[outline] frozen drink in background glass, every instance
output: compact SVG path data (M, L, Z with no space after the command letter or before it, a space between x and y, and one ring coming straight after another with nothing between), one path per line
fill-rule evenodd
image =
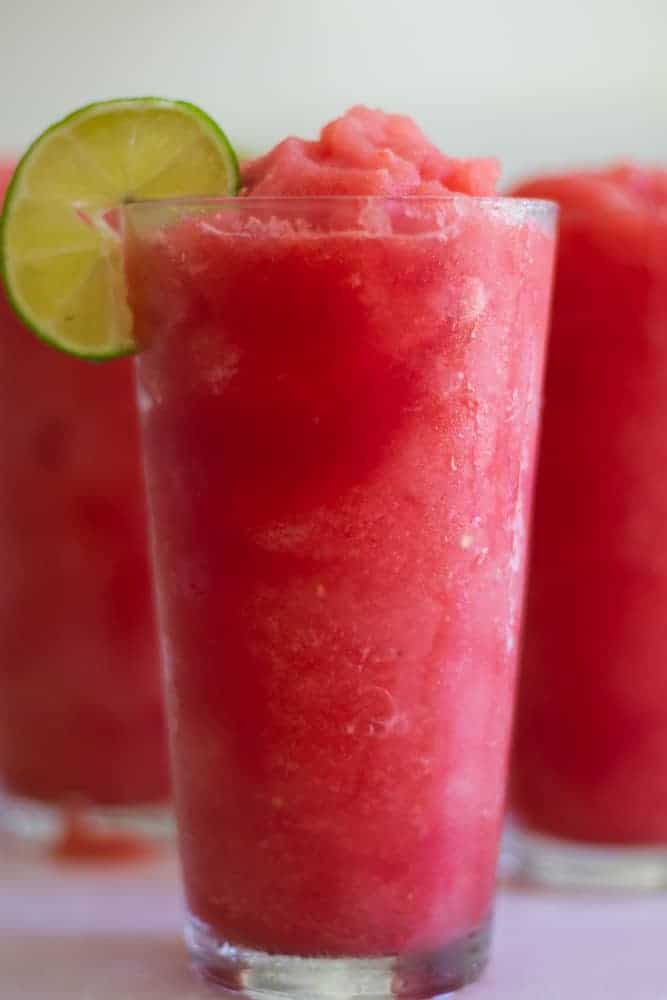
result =
M169 827L164 808L169 789L157 645L146 542L145 508L131 362L122 359L101 367L55 352L26 331L0 291L0 685L0 829L77 851L91 851L95 833L159 834ZM2 195L12 173L9 166L0 175Z
M667 171L624 165L604 170L548 176L519 186L518 195L556 199L562 211L536 502L511 797L515 823L513 850L526 876L561 885L667 888L667 305Z

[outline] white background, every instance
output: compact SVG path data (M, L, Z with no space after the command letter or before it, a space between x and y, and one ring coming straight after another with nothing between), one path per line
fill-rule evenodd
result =
M413 114L444 150L461 155L493 152L503 158L506 180L536 168L573 162L594 163L621 156L667 162L667 0L365 0L69 0L0 0L0 86L3 97L0 149L19 149L37 132L69 110L95 98L148 93L188 98L210 110L240 146L260 150L289 133L313 135L320 124L356 101Z

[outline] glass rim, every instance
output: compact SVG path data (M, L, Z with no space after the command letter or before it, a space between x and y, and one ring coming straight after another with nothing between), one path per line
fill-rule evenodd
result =
M189 206L218 206L222 208L247 205L267 206L273 203L293 206L336 204L384 204L389 203L435 205L439 203L463 202L479 204L485 207L506 209L511 206L528 211L550 215L559 212L559 204L553 199L516 197L509 195L474 195L461 192L448 191L441 194L411 195L378 194L338 195L191 195L174 197L126 200L121 207L124 211L144 208L166 207L183 208Z

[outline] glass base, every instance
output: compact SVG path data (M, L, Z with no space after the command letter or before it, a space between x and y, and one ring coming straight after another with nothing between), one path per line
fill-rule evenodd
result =
M52 850L63 844L74 834L78 839L89 838L91 844L103 845L105 839L122 839L129 843L135 839L137 844L156 845L170 842L176 834L171 809L168 805L140 805L131 807L75 805L61 806L21 797L0 790L0 834L18 847L39 850Z
M186 943L196 968L208 979L230 994L262 1000L284 1000L288 998L315 1000L430 1000L450 993L476 980L484 969L488 958L491 920L487 919L479 928L433 952L400 956L357 958L299 957L266 953L238 947L218 938L205 923L190 915L185 928Z
M562 840L528 830L513 820L505 830L501 854L500 875L512 881L566 890L651 892L667 890L667 848L597 845Z

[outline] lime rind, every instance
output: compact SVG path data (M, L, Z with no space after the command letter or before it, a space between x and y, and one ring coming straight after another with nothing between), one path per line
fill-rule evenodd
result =
M0 266L10 304L25 325L42 340L76 357L99 361L136 353L137 347L132 335L132 318L125 296L121 237L101 219L104 211L132 199L234 195L240 186L239 162L223 130L203 110L188 102L151 97L95 102L78 109L47 129L32 143L18 164L7 189L0 221Z

